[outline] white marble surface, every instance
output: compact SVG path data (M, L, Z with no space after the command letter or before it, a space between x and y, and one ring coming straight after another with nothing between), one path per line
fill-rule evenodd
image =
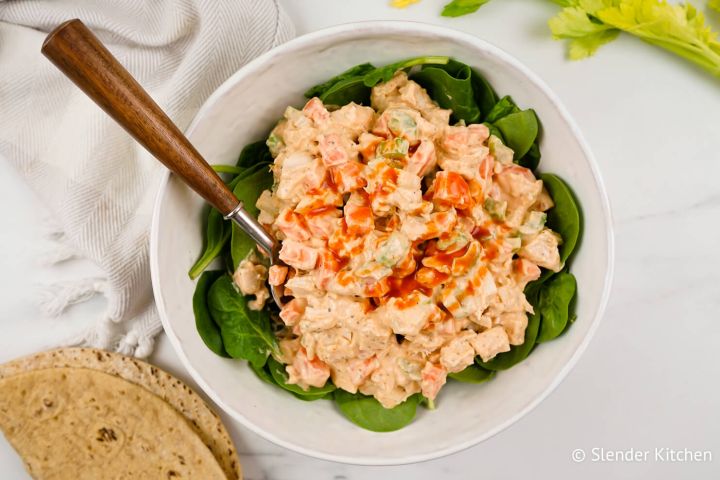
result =
M534 476L561 478L716 478L720 468L720 365L715 354L720 346L720 327L716 316L720 306L720 187L715 179L720 178L720 134L720 82L676 59L634 39L623 38L603 48L595 58L578 64L564 61L562 44L551 40L545 23L557 7L542 0L494 0L475 15L459 19L443 19L437 15L445 0L425 0L404 11L392 10L381 0L281 0L295 20L299 34L347 21L378 19L409 19L446 25L479 35L519 58L548 82L575 117L598 158L614 211L617 236L617 259L615 285L607 314L588 350L564 382L538 408L509 429L479 446L449 457L417 465L398 467L358 467L314 460L277 447L229 421L248 480L313 480L523 478ZM34 305L38 284L87 274L95 267L80 262L53 269L37 267L37 258L45 245L39 213L43 208L6 162L0 160L0 215L4 220L0 233L2 280L0 291L0 362L38 350L95 318L104 308L100 298L74 308L67 317L57 320L41 319ZM646 462L593 462L591 448L648 450ZM655 448L710 450L711 462L669 462L655 457ZM0 479L29 479L11 448L0 437ZM152 360L185 380L189 380L166 339L161 338ZM581 463L572 462L571 452L578 447L586 450L589 458Z

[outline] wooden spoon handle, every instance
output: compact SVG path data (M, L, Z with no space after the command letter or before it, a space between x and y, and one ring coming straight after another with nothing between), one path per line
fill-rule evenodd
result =
M177 127L129 73L80 20L76 19L63 23L50 33L43 44L41 52L49 59L84 92L154 156L185 181L188 185L225 215L230 214L239 204L238 200Z

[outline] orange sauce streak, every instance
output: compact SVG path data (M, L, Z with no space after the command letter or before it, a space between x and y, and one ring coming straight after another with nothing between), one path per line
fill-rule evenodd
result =
M339 271L336 276L336 279L339 285L343 286L347 286L352 283L355 279L354 274L353 276L351 272L342 270L344 271Z
M412 276L408 276L402 278L388 277L389 289L386 296L390 297L407 297L411 292L418 291L427 296L431 295L432 289L422 285Z
M397 183L399 176L399 170L392 168L386 168L382 173L379 186L379 190L384 193L391 193L397 189Z
M311 217L309 216L318 216L334 210L336 209L336 207L328 205L326 205L321 207L315 208L307 212L305 216Z
M422 267L415 273L415 279L422 285L429 289L439 285L446 281L450 278L449 274L444 273L428 267Z
M490 236L490 232L487 228L480 226L476 226L473 230L471 234L473 238L480 240L489 236Z
M455 258L453 262L453 269L458 269L463 272L470 268L476 261L479 253L479 246L475 243L472 252L468 250L467 255L465 255Z
M456 258L461 257L467 253L470 244L463 247L455 252L451 253L440 252L436 253L430 257L425 258L432 258L433 263L450 267Z
M325 186L334 193L339 193L339 189L338 184L335 179L335 170L332 166L328 175L327 173L323 184Z
M484 246L484 254L483 258L487 260L493 260L497 258L499 254L499 250L497 245L493 242L491 242Z
M402 297L398 299L395 303L395 307L400 310L411 308L419 303L419 296L415 295L411 295L407 297Z
M382 278L384 279L367 284L364 289L364 294L373 297L381 297L386 295L390 288L389 283L387 278Z

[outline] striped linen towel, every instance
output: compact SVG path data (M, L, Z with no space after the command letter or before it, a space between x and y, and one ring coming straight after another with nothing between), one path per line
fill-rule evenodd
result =
M68 0L0 1L0 155L10 161L37 194L56 222L52 235L57 244L48 257L54 263L82 257L92 260L104 273L103 278L82 278L49 286L41 303L46 314L59 315L69 306L101 293L108 299L107 312L90 327L59 343L92 346L143 357L152 353L154 336L162 329L152 298L148 254L149 228L153 203L164 169L39 53L45 34L67 19L80 18L101 39L182 130L187 126L202 103L216 87L249 60L294 36L293 26L275 0L107 0L87 2Z

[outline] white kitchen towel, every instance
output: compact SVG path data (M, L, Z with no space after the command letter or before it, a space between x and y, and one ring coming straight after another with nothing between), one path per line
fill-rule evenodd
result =
M153 337L162 329L152 299L148 255L149 228L153 203L164 167L152 158L39 53L46 33L67 19L78 18L90 27L146 89L182 130L188 125L198 108L216 87L249 60L292 37L293 27L275 0L98 0L84 3L71 0L0 1L0 155L10 161L39 196L43 206L57 223L52 234L58 245L48 258L55 262L81 256L94 261L106 275L102 278L83 278L50 287L43 304L47 313L58 315L70 305L102 293L108 299L108 312L91 327L63 343L92 346L145 357L153 350Z

